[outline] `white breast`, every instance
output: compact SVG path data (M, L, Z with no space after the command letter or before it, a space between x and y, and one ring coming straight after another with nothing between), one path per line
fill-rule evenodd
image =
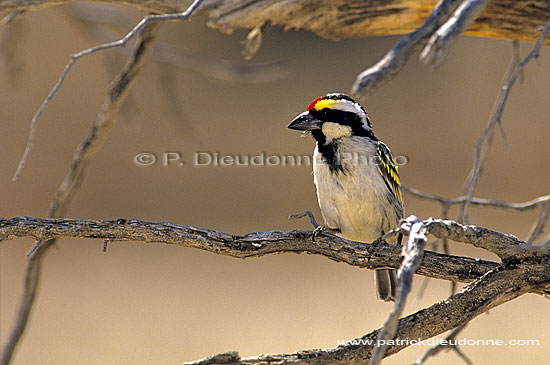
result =
M318 200L325 223L329 228L340 228L342 237L347 239L364 242L372 242L382 234L396 227L400 218L399 213L389 199L388 190L379 171L375 161L369 160L368 156L376 156L376 145L371 142L367 142L362 138L352 137L339 145L340 156L347 157L341 162L345 170L336 175L323 160L317 148L314 152L314 180L316 185Z

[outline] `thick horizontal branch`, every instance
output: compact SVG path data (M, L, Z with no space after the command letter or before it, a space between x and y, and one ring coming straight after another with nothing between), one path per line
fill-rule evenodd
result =
M399 268L401 260L401 246L387 244L381 241L371 245L350 241L334 236L322 233L312 240L312 231L278 231L256 232L243 235L234 235L191 226L183 226L165 222L157 223L120 219L110 221L21 217L9 218L0 218L0 242L20 237L27 237L42 240L57 239L67 237L96 239L114 241L134 241L171 244L187 247L192 247L237 258L246 258L285 253L305 253L321 255L335 261L358 267L372 269L386 267ZM416 274L441 279L462 282L469 282L481 276L499 265L493 262L426 251L421 265ZM433 230L437 232L443 231L434 224Z
M401 259L401 247L378 241L368 244L349 241L322 232L312 241L312 231L272 231L235 235L189 226L182 226L165 222L157 223L120 219L110 221L20 217L6 219L0 217L0 241L23 237L46 240L68 237L98 239L112 241L134 241L163 243L198 248L211 252L239 258L257 257L276 253L306 253L323 255L335 261L366 268L392 267L397 268ZM474 280L460 292L441 302L399 320L395 339L402 340L388 345L386 357L412 344L410 340L427 339L452 329L469 321L488 310L526 293L546 293L550 288L549 254L546 250L538 253L542 260L519 259L506 265L425 251L417 274L465 282ZM341 363L364 363L372 356L380 330L376 330L358 339L330 350L309 350L291 354L270 355L241 359L237 353L222 354L197 363L204 364L240 363L245 364L300 362L326 364ZM451 221L432 219L420 221L412 217L400 225L406 233L410 222L420 223L427 233L468 243L500 253L507 246L517 247L528 246L514 237L480 227L460 225ZM538 254L530 251L535 259Z
M289 0L205 0L197 14L209 16L209 26L228 32L241 28L250 29L258 28L268 23L288 29L306 29L326 38L337 39L409 33L421 26L437 3L437 0L414 1L410 0L378 1L350 0L333 0L329 1L309 0L296 1ZM475 21L471 24L465 33L473 35L534 42L537 38L537 31L550 17L550 10L547 0L491 0ZM184 11L190 2L175 0L102 0L111 3L127 4L156 13L174 13ZM0 11L14 9L35 9L69 2L69 0L0 0ZM548 39L545 44L550 44Z

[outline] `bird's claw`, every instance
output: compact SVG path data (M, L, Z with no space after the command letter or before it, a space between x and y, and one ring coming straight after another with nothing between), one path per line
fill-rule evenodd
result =
M288 219L297 219L306 216L309 218L311 224L313 225L314 229L312 232L312 241L314 241L318 235L322 233L326 233L331 234L337 236L342 231L338 228L331 228L326 226L322 226L318 225L312 213L309 209L304 211L296 214L289 215Z
M338 228L332 228L325 226L317 226L312 232L312 241L315 241L316 237L320 235L322 233L326 233L337 236L342 231Z

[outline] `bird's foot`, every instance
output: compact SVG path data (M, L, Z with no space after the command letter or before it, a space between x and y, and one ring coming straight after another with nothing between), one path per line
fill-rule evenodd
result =
M305 211L290 215L289 215L288 219L298 219L308 215L310 222L314 228L312 235L313 242L319 234L324 233L328 233L334 235L338 235L342 231L338 228L332 228L325 226L321 226L317 223L313 214L310 210L305 210Z
M312 240L315 241L316 237L322 233L328 233L337 236L342 231L338 228L332 228L325 226L318 226L313 230L312 235Z

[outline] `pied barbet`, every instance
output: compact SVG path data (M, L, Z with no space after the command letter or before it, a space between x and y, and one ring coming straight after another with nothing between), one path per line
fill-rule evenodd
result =
M326 226L338 232L341 237L355 241L371 243L389 231L397 227L404 214L404 209L398 169L388 147L374 136L370 120L364 108L349 96L338 93L331 93L311 101L305 112L297 116L287 127L291 129L310 132L316 141L313 159L313 171L319 204ZM375 274L376 292L379 299L386 301L395 301L397 282L396 270L390 269L376 269Z

